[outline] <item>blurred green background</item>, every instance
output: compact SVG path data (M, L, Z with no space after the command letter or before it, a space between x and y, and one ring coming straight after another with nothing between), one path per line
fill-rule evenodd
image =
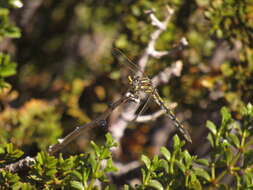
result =
M124 0L120 1L90 0L62 1L42 0L23 1L23 7L18 9L9 1L0 1L0 13L1 23L6 31L0 31L0 51L9 54L11 60L16 62L17 74L5 79L11 86L1 89L0 99L1 103L0 118L0 143L11 142L22 149L29 155L34 155L40 150L46 150L48 146L56 142L57 138L66 135L76 127L93 119L107 107L109 103L114 101L123 95L127 87L127 77L126 70L118 62L117 57L112 57L112 47L121 48L128 57L135 61L141 56L150 39L150 35L155 29L145 11L152 9L157 17L162 20L165 16L165 8L167 4L174 9L175 13L166 30L157 41L156 50L169 50L185 36L189 42L189 47L181 52L174 56L166 56L161 59L150 59L146 71L149 76L154 76L161 71L179 59L183 61L183 70L181 76L172 78L169 83L159 86L159 92L166 101L178 103L175 111L189 129L193 139L193 144L187 146L192 153L204 154L204 147L199 147L199 143L205 143L207 131L204 127L207 119L219 124L219 111L222 106L228 106L236 118L241 119L239 112L243 106L252 100L253 92L253 8L252 1L220 0L184 0L138 1ZM125 150L122 154L122 159L128 160L135 159L144 151L152 154L152 145L148 143L149 136L152 131L150 123L134 125L128 129L122 141ZM84 151L90 139L101 139L107 128L98 128L84 134L62 151L66 154ZM7 71L13 70L9 74L0 76L4 77L15 73L15 63ZM147 112L156 111L152 106ZM151 126L159 125L160 119Z

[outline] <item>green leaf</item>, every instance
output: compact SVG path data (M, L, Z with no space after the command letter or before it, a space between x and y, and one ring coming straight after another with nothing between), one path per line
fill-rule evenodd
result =
M184 150L183 153L185 161L187 165L191 165L193 159L187 150Z
M111 158L107 160L107 162L106 166L104 170L106 172L114 172L118 171L117 167L114 166L112 158Z
M169 151L166 147L161 147L160 151L164 157L165 157L167 161L170 161L171 155Z
M147 174L146 176L146 171L142 168L141 167L142 178L142 182L144 182L146 178Z
M88 160L91 165L92 171L93 173L98 163L96 159L94 154L90 154Z
M12 154L13 150L13 145L14 144L10 143L6 145L6 149L8 154Z
M245 113L248 115L252 117L253 115L253 107L251 103L248 103L246 107L247 112Z
M222 107L221 112L222 117L222 121L221 128L226 127L228 125L231 120L231 113L229 111L226 107Z
M123 186L123 190L130 190L130 189L129 185L124 184L126 185Z
M65 160L62 160L61 166L64 170L68 170L72 168L74 166L74 162L73 157L71 157Z
M152 164L151 165L152 171L155 171L159 166L159 160L158 155L155 155L152 160Z
M81 182L77 181L71 181L70 183L71 187L72 187L79 190L84 190L84 187Z
M235 147L238 148L240 147L240 141L238 137L234 134L233 133L229 133L228 136L228 137L232 142Z
M217 130L215 124L213 122L209 121L207 121L206 126L212 133L214 136L217 134Z
M164 160L166 159L161 159L160 162L160 164L159 164L161 168L165 168L164 169L168 174L169 172L169 165L168 161Z
M232 160L234 156L234 154L231 148L227 148L225 151L226 157L226 162L229 164Z
M150 183L149 181L148 186L158 190L163 190L163 186L162 185L159 181L155 180L150 180Z
M8 65L0 65L0 76L2 77L6 77L11 76L15 74L16 74L16 64L14 63L8 63Z
M209 182L211 179L210 174L209 176L208 171L207 173L204 169L200 168L193 168L195 175L199 176L203 178Z
M209 166L209 161L206 159L198 159L194 162L201 164L205 166Z
M97 145L96 145L94 141L91 141L92 148L94 149L96 156L100 157L98 156L100 156L101 148Z
M111 148L117 146L118 144L113 138L111 134L110 133L106 133L105 137L106 135L106 147Z
M11 62L10 60L10 56L7 54L0 53L0 77L7 77L15 74L16 72L16 64L15 62Z
M195 178L195 175L192 175L191 178L191 186L190 184L191 189L198 190L202 190L202 188L201 184L199 180Z
M45 175L46 173L46 176L52 177L57 173L57 169L48 169L50 170L46 171Z
M245 159L244 157L244 166L245 168L250 166L253 165L253 158L252 160L253 156L253 150L252 149L248 151L244 154Z
M107 159L111 156L111 152L107 149L104 149L101 154L100 157L100 159Z
M55 168L57 163L58 163L58 160L54 158L50 157L52 156L47 155L47 167L50 168Z
M91 172L91 168L87 167L89 168L84 168L83 170L82 177L82 181L85 182L87 181L89 177Z
M42 165L43 163L42 153L39 152L37 156L37 159L38 163Z
M70 173L77 178L77 179L81 181L82 180L82 176L81 173L75 170Z
M94 178L98 178L98 179L102 177L103 175L104 177L104 171L103 170L101 171L97 171L94 176L96 177Z
M176 160L175 163L182 172L185 173L186 169L185 165L180 161Z
M151 169L151 162L149 158L147 156L143 155L142 154L141 159L144 163L149 171L150 167Z
M214 147L215 142L214 144L214 138L212 134L210 132L207 137L207 138L211 145L211 147Z
M4 147L0 147L0 155L5 153L5 151Z
M180 147L180 140L178 136L176 134L173 138L173 143L174 141L173 146L174 150L176 150L180 149L181 145Z

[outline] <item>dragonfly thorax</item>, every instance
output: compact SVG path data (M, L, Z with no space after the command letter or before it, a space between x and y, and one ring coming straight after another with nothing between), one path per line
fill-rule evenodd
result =
M153 90L152 83L150 79L146 77L134 76L135 77L129 76L128 75L129 83L131 86L133 93L135 93L136 94L140 92L149 93L153 92Z

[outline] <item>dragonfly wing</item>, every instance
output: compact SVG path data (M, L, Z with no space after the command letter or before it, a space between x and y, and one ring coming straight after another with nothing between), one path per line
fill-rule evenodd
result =
M114 48L112 53L117 57L118 57L122 58L124 65L126 65L133 73L137 75L141 75L147 77L144 72L140 69L138 65L136 64L125 55L121 50Z
M135 117L134 121L143 113L147 110L149 104L152 98L152 95L150 94L147 99L143 106L139 112Z

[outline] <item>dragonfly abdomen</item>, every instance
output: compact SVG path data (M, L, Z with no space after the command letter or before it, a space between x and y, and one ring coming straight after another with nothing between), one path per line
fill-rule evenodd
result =
M173 112L165 105L158 93L154 93L153 96L153 97L158 105L167 113L171 120L174 120L172 121L176 122L177 125L181 125L179 121L177 119Z
M156 91L152 94L153 98L158 105L162 108L173 122L173 123L177 129L181 132L187 141L192 142L191 139L191 138L187 131L184 127L179 121L176 117L174 113L165 105L162 99L159 95L157 91L155 90Z

